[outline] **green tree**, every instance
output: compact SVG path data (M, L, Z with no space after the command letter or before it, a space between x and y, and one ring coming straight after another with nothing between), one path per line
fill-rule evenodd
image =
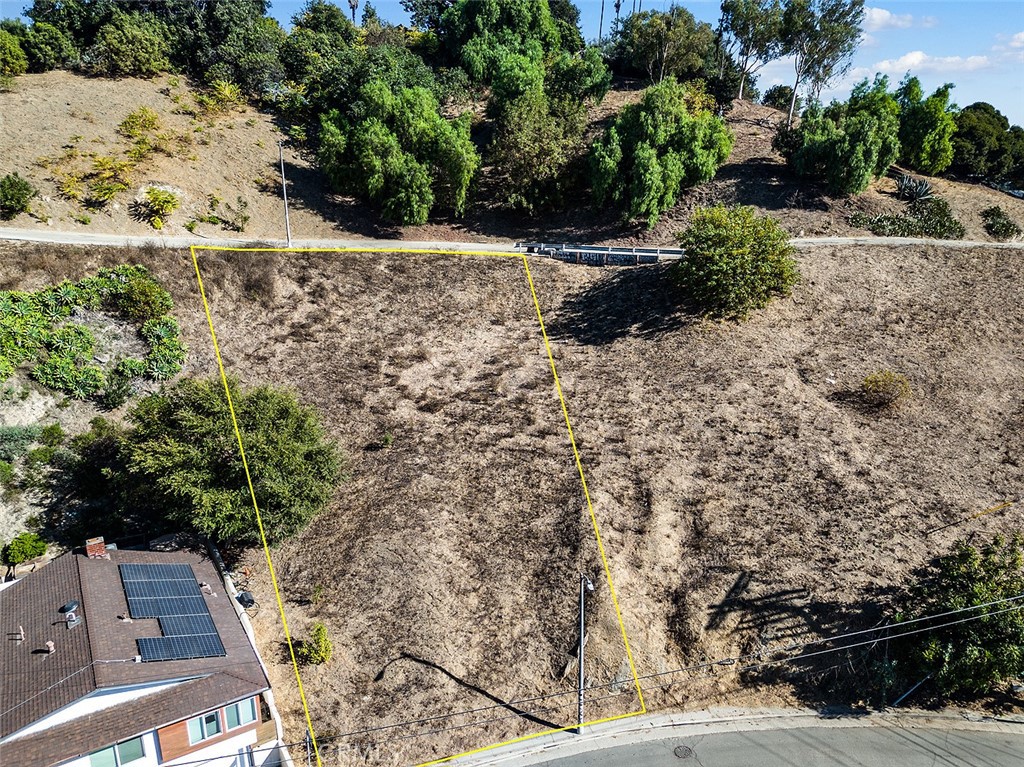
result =
M23 74L28 70L28 60L17 37L5 30L0 30L0 77L12 77Z
M532 214L540 209L556 207L563 203L567 181L565 174L570 162L577 156L581 146L582 120L563 120L553 113L551 101L541 88L533 88L505 105L496 121L491 157L501 196L507 205Z
M30 72L43 72L68 66L77 60L78 54L71 39L59 29L45 22L39 22L32 25L22 42L23 47L27 56Z
M488 105L495 127L490 153L501 196L507 205L529 212L562 206L568 191L578 182L573 166L582 158L582 140L586 125L586 105L600 102L609 88L611 76L597 48L591 47L579 54L560 51L547 60L546 67L523 56L509 53L501 63L492 85L492 96Z
M280 56L281 49L288 37L275 19L263 17L251 21L234 29L216 50L214 61L206 71L206 80L210 83L220 80L233 82L249 94L260 95L284 80L285 72Z
M25 11L25 15L37 23L43 22L53 26L71 39L78 50L84 50L95 42L99 29L110 21L118 4L115 0L33 0L31 5Z
M726 49L734 56L741 73L737 97L742 100L746 78L780 56L782 49L782 10L779 0L724 0L721 4L721 32Z
M457 0L444 14L440 38L443 48L456 53L461 64L476 83L489 84L497 71L499 63L509 55L523 56L538 63L561 46L561 36L547 0Z
M573 53L580 53L586 46L580 29L580 10L571 0L548 0L550 11L559 33L561 49Z
M479 157L469 138L469 113L451 122L440 116L438 101L429 90L420 87L393 89L381 80L373 80L361 88L348 116L335 109L321 116L321 142L317 161L335 188L361 197L379 205L385 218L400 224L423 224L436 203L459 214L464 211L469 185L479 165Z
M645 75L654 83L659 83L671 76L682 81L699 75L714 44L715 35L709 24L697 22L691 13L682 7L674 5L666 12L648 11L632 14L616 21L613 26L611 47L613 60L618 71Z
M0 553L0 557L5 565L17 565L45 554L48 546L36 533L24 532L18 535L9 543L5 545Z
M963 541L957 543L950 554L941 557L920 581L911 588L897 606L896 623L967 609L960 617L973 619L889 642L897 653L896 668L909 683L930 674L942 695L983 694L999 682L1024 675L1024 612L1013 608L1020 603L988 604L1020 596L1024 591L1024 540L1017 534L1009 540L997 535L991 543L977 549ZM920 623L914 628L924 628L953 620L941 617L933 622ZM899 628L892 632L898 637Z
M809 85L814 101L824 86L833 79L841 76L849 70L851 58L859 43L864 12L864 0L785 0L781 34L783 55L791 55L794 61L795 77L793 92L794 99L801 85ZM790 106L788 122L792 124L795 107L795 100Z
M28 210L30 200L38 193L28 181L22 178L18 173L14 172L3 177L0 181L0 219L10 219Z
M834 103L824 110L815 103L805 113L797 129L781 128L774 144L798 175L825 183L831 193L838 195L860 194L874 180L884 174L899 155L899 105L888 89L888 80L884 77L877 77L872 85L865 79L854 87L847 103Z
M249 545L261 542L249 488L223 386L220 381L185 379L158 394L144 398L128 415L133 428L125 434L121 448L125 473L117 480L130 491L121 495L150 506L156 515L219 541ZM274 544L302 530L329 503L340 476L340 458L335 448L329 444L314 410L300 404L292 393L267 386L244 389L232 380L229 387L267 542Z
M680 244L686 254L675 266L675 275L687 295L701 311L712 316L732 318L745 318L751 310L765 307L774 296L787 295L800 277L788 236L774 218L758 216L752 207L717 207L696 209L687 228L680 236Z
M918 79L908 75L901 84L896 95L900 108L900 124L899 137L902 149L900 159L912 168L926 174L936 175L946 170L952 162L953 156L952 137L956 130L955 116L957 107L950 104L949 97L954 84L948 83L940 87L929 98L924 98Z
M612 203L623 210L625 219L643 219L652 228L662 212L674 204L682 188L709 180L731 152L733 138L723 122L705 109L693 106L692 92L672 78L645 90L640 102L626 107L593 148L591 159L591 178L596 204Z
M143 77L152 77L167 70L171 66L167 56L169 51L168 32L164 25L151 17L136 12L124 13L116 10L110 22L98 29L95 42L83 55L83 66L92 74L114 77L134 76Z
M772 107L781 111L788 111L793 100L793 90L790 86L784 85L775 85L768 89L761 98L761 103L766 106ZM797 97L795 103L795 110L799 112L802 108L801 98Z
M977 102L962 109L955 117L956 131L952 137L953 158L949 171L962 177L1016 182L1024 186L1024 131L1018 126L1011 126L1006 117L989 103Z
M409 14L413 27L437 33L441 31L443 14L454 4L456 0L400 0L401 7Z

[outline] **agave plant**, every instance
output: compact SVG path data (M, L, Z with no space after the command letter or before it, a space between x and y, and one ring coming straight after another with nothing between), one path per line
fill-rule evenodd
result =
M916 179L908 174L901 174L897 179L897 198L912 201L931 199L934 194L934 190L931 184L927 181L923 179Z

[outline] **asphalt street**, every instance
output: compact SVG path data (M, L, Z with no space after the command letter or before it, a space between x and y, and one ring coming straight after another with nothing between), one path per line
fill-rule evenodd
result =
M1024 767L1024 727L1019 734L934 728L871 727L814 727L762 731L726 732L693 736L681 735L642 743L602 749L539 763L536 767L950 767Z

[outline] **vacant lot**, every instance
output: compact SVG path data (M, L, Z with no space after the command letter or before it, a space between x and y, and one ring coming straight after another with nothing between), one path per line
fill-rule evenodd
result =
M641 675L876 623L879 600L955 539L1019 527L1020 505L942 531L932 530L1022 494L1024 446L1024 315L1024 264L1016 251L823 247L799 256L804 279L793 295L739 325L703 322L678 311L666 268L592 269L534 260L531 265ZM514 259L358 254L205 254L201 261L227 369L244 381L288 384L322 411L329 430L348 454L350 478L327 513L298 538L273 551L290 626L300 638L317 618L329 626L336 658L303 674L317 732L325 736L496 705L485 693L505 701L570 691L569 696L520 705L555 725L572 723L574 668L562 678L574 645L577 570L600 575L593 539L521 264ZM188 373L213 374L213 358L187 255L67 252L6 246L0 274L4 286L33 286L127 259L147 262L174 293L189 348ZM850 700L846 672L825 656L818 665L793 664L755 684L732 668L648 679L649 703L659 706ZM338 741L365 741L383 764L418 762L542 728L499 708ZM597 581L587 644L593 717L635 709L606 586ZM240 559L255 570L251 587L262 604L256 625L293 741L304 727L261 552L247 552ZM915 394L908 406L888 413L865 409L854 394L863 376L885 367L907 373ZM406 740L395 738L505 717L511 718ZM722 608L717 607L738 580L747 586ZM356 763L326 740L336 764Z

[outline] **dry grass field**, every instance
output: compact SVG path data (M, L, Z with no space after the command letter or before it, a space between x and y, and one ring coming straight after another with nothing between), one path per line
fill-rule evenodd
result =
M1020 527L1021 505L939 531L1004 499L1021 499L1024 450L1024 262L1017 251L858 247L814 249L798 255L803 280L793 294L740 324L706 322L679 310L667 267L591 269L535 259L530 263L640 675L875 625L887 595L959 536L977 539ZM637 705L521 261L513 259L393 254L258 254L203 252L200 259L227 370L246 382L288 385L321 411L329 432L347 454L349 479L326 512L299 537L272 550L290 627L301 638L315 619L328 624L336 655L327 666L304 670L303 681L329 764L364 764L349 746L361 744L379 765L416 763L575 720L574 667L577 572L594 577L587 649L592 717L632 711ZM727 666L645 680L651 707L856 702L846 659L786 664L755 674ZM172 292L190 351L185 373L211 376L216 367L189 257L182 253L65 250L3 245L0 287L33 287L126 260L147 263ZM291 740L301 740L304 724L261 551L237 555L255 571L250 586L262 605L254 621ZM867 409L855 394L864 375L886 367L907 374L915 394L895 412ZM497 703L564 692L565 696L520 705L536 718L528 722ZM331 741L329 736L432 717L439 719Z

